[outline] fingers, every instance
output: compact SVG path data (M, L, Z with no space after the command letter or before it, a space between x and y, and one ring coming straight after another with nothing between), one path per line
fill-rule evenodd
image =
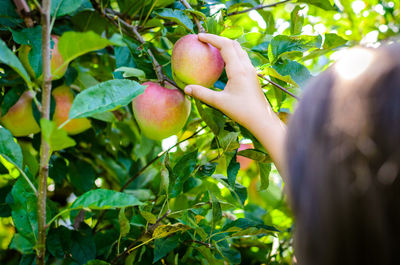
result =
M229 78L242 75L247 70L253 70L253 67L249 58L247 54L240 45L237 41L211 34L204 33L200 33L198 36L200 41L206 42L220 49L221 54L226 64L226 71Z
M222 57L226 64L227 68L230 68L232 64L233 65L240 65L240 60L230 39L211 34L204 33L200 33L198 36L199 40L205 42L209 43L219 49Z
M185 87L184 91L186 94L191 96L213 107L219 108L218 107L218 101L221 95L220 92L214 91L210 89L197 85L189 85Z

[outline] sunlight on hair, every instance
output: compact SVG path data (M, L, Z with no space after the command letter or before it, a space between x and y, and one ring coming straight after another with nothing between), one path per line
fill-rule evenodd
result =
M340 77L346 80L351 80L356 78L362 74L370 65L372 62L374 57L372 52L366 49L358 48L352 49L344 52L342 57L335 65L335 70Z

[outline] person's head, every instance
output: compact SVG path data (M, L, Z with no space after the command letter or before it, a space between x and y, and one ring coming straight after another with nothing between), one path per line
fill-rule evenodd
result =
M347 264L400 264L400 46L396 44L375 49L357 48L349 50L345 57L309 83L303 97L290 121L287 145L287 156L290 198L296 221L295 254L300 264L312 265Z

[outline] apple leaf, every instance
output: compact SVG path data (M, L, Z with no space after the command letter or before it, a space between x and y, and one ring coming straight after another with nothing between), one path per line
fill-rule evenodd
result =
M175 10L167 8L166 8L161 11L162 12L157 13L157 15L163 18L168 19L177 23L183 26L188 30L192 32L193 32L193 23L191 20L183 11L179 10Z
M4 158L20 168L22 168L23 157L21 148L20 147L14 140L12 135L8 130L3 127L0 127L0 155L4 157Z
M62 129L57 128L57 126L54 121L50 121L46 119L41 119L40 122L42 133L44 137L49 145L51 152L61 150L70 147L74 146L76 143L73 139L68 136L66 131Z
M134 196L130 194L104 189L95 189L97 190L92 190L85 193L76 199L70 208L87 208L95 210L107 209L114 208L120 208L132 206L142 205L142 203Z
M9 66L19 74L30 88L32 84L29 76L27 72L21 63L16 55L9 49L4 41L0 39L0 62Z
M146 86L143 86L134 81L128 80L119 80L110 80L96 85L85 90L77 95L74 100L70 110L69 119L88 117L94 114L100 113L115 109L128 104L132 101L132 99L144 92Z
M60 65L58 69L61 69L66 66L70 62L76 58L86 53L93 51L102 49L106 47L113 44L112 42L91 31L85 32L78 32L68 31L61 36L58 43L58 48L60 53L64 60L64 64ZM54 69L54 72L57 72L57 69Z

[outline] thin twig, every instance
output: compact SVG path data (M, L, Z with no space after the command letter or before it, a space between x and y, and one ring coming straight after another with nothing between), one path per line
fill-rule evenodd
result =
M158 227L160 222L167 217L171 212L169 209L164 215L157 219L155 223L148 228L148 229L143 231L141 235L139 236L137 240L130 244L124 252L116 256L111 262L111 264L115 264L119 259L135 249L153 240L155 238L152 238L136 246L135 246L139 240L141 238L146 234L152 235L152 234L157 227Z
M113 10L107 9L100 10L100 8L95 1L92 1L92 5L94 5L95 9L102 13L108 20L115 22L115 20L119 21L116 26L118 26L118 23L122 24L124 26L129 29L133 34L133 35L142 45L146 43L146 42L143 38L138 31L138 27L132 25L126 21L121 17L120 18L120 14L116 13ZM147 49L146 51L152 61L153 67L157 76L157 79L163 84L165 80L164 75L162 71L162 67L158 62L154 55L150 49Z
M37 260L37 265L45 265L46 240L46 210L47 188L47 182L49 167L50 148L42 131L41 139L40 154L39 185L38 190L38 227ZM42 107L41 118L49 120L50 118L51 77L50 52L50 16L51 0L43 0L42 5L41 21L42 25L42 54L43 74L42 97Z
M198 134L204 129L206 128L206 125L195 132L190 136L178 142L166 150L162 152L155 157L151 160L133 176L121 187L120 192L124 191L134 180L138 177L149 167L165 154L180 144L194 137ZM94 233L98 232L96 230L98 226L102 221L104 218L106 211L105 209L100 215L93 229Z
M285 0L271 4L265 5L259 5L255 6L252 8L244 10L232 12L227 14L227 16L231 16L241 14L252 11L252 10L256 10L268 8L278 6L278 5L286 3L291 1L293 0Z
M258 73L257 75L261 78L278 88L284 92L298 100L299 100L299 97L298 97L289 91L278 84L267 78L263 75Z
M34 23L32 19L29 15L31 11L28 5L25 0L14 0L14 4L16 5L17 9L17 13L23 18L25 23L27 27L33 27Z
M201 24L200 20L198 19L196 15L193 15L193 18L197 26L199 33L204 33L206 32L204 28ZM188 9L192 9L192 8L189 3L185 0L180 0L181 3Z
M204 126L195 132L190 136L178 142L166 150L162 152L155 157L149 162L140 170L132 177L128 180L120 190L121 191L125 190L129 185L132 181L142 174L147 168L155 162L161 157L168 152L180 144L194 137L198 134L204 129L207 127L205 126Z

